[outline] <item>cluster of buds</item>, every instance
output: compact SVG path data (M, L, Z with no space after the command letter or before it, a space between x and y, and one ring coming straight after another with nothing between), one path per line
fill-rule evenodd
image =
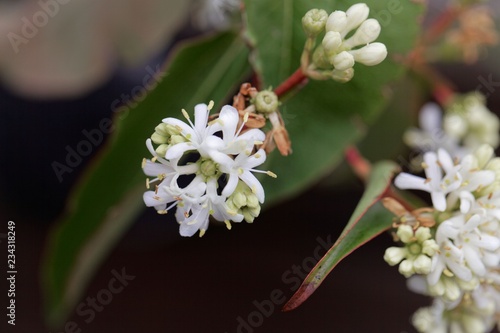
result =
M435 151L424 152L421 168L425 173L424 177L401 172L395 179L395 185L400 189L420 190L430 193L432 206L418 209L410 213L402 208L400 204L391 199L386 199L383 204L397 216L394 226L395 238L403 247L391 247L386 250L384 258L391 266L399 264L399 272L410 280L408 284L412 290L434 297L432 307L422 308L414 314L413 322L419 332L458 332L485 333L491 330L500 314L500 157L495 157L494 150L489 142L498 144L498 133L494 135L492 127L498 132L498 118L484 107L484 102L475 95L467 95L463 98L457 98L449 105L443 121L434 113L435 107L425 106L424 132L413 131L412 137L439 137L434 133L426 133L441 126L439 143L452 143L458 148L450 154L443 146L435 145Z
M485 143L496 149L500 143L500 122L497 116L487 108L484 96L478 92L463 94L457 94L453 96L443 110L437 105L433 103L426 104L419 113L420 128L411 128L405 132L404 140L407 145L421 153L436 151L441 148L446 150L453 158L461 158L477 149ZM417 155L411 162L413 170L420 170L420 165L422 161L421 155Z
M303 27L308 37L301 60L302 71L311 78L321 80L332 79L339 82L348 82L354 77L353 65L357 62L369 66L373 66L382 62L387 57L387 49L383 43L375 42L381 31L381 27L378 21L372 18L368 19L369 9L365 3L359 3L350 7L346 12L337 10L329 15L326 11L319 9L311 9L302 19ZM316 47L316 40L321 35L323 35L321 44ZM345 38L353 31L352 36Z

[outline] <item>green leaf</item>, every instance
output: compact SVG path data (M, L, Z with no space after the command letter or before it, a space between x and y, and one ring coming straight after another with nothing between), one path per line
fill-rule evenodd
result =
M286 304L282 310L289 311L294 309L304 302L321 284L329 273L334 269L339 262L355 250L392 226L393 214L384 208L379 201L390 185L393 174L400 169L394 162L387 161L383 161L374 165L366 190L348 223L341 234L338 239L332 247L316 265L308 275L298 290Z
M372 67L355 64L355 77L351 82L343 84L332 81L309 81L307 86L281 107L281 111L292 142L293 154L284 158L276 152L268 156L267 168L278 175L278 179L263 179L267 203L285 198L296 194L331 171L341 159L345 147L360 139L364 135L366 126L372 123L382 111L392 94L392 90L389 84L404 73L404 69L397 59L402 57L410 51L419 33L417 18L422 12L422 6L411 2L367 0L371 12L370 16L378 19L383 27L378 41L385 43L390 54L382 64ZM301 27L301 18L310 8L322 8L330 12L337 10L345 10L352 5L353 1L307 0L246 0L247 27L246 36L253 49L251 60L264 89L270 86L276 87L299 67L301 53L306 39Z
M182 107L191 111L196 104L212 100L221 103L231 96L250 71L247 47L235 33L224 33L219 35L187 44L178 50L166 69L168 73L157 87L136 109L117 115L117 128L107 145L100 154L100 158L88 170L71 197L68 212L56 227L51 235L43 273L48 321L54 325L60 324L72 309L80 297L93 273L116 242L128 228L133 220L143 207L142 194L145 190L145 177L140 167L142 158L149 155L144 142L162 119L169 116L180 117Z

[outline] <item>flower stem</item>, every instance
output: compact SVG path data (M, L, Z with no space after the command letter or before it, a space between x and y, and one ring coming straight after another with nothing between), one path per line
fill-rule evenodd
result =
M355 146L351 145L345 149L345 157L347 162L351 167L355 174L365 183L367 183L371 172L371 163L362 156L358 149ZM389 197L394 199L402 205L405 209L409 211L413 211L414 207L403 198L396 192L392 186L388 186L385 192L380 197L381 200L384 197Z
M345 150L345 157L347 162L358 177L365 182L367 182L371 171L371 164L364 158L356 147L350 144Z
M276 88L274 91L278 97L280 97L286 93L290 91L296 87L306 83L307 79L307 78L304 74L301 68L298 68L295 72Z
M464 8L455 6L450 6L444 10L430 26L427 31L424 38L425 43L430 43L434 41L440 37L450 26L462 12Z

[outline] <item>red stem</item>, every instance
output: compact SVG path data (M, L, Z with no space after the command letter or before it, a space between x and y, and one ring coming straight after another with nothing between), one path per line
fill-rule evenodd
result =
M426 43L428 43L433 41L443 34L462 12L462 8L456 7L448 7L445 11L440 14L436 20L432 23L427 32L425 36Z
M366 183L367 182L371 172L371 163L364 158L356 147L351 145L345 149L345 157L347 162L351 167L356 175L362 180ZM403 198L396 192L394 190L392 186L388 186L385 192L381 196L380 198L386 197L390 197L394 199L400 203L405 209L412 212L415 208Z
M364 158L356 147L351 145L346 147L345 152L345 157L348 164L349 164L356 175L365 182L367 181L371 171L371 166L369 162Z
M279 97L291 90L297 86L303 83L307 80L307 78L302 71L300 67L289 77L274 90L274 91L278 97Z

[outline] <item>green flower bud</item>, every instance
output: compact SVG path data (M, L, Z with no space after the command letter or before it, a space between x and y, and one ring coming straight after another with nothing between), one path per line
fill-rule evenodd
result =
M302 19L302 23L304 30L309 37L315 37L321 33L324 29L328 18L328 14L325 10L319 9L311 9L306 13Z
M278 109L279 103L277 95L274 92L266 90L264 91L259 92L255 98L254 103L257 111L261 113L267 114L275 112Z
M170 135L168 127L170 126L164 123L160 123L159 125L155 127L155 132L160 135L163 136L168 136Z
M249 223L253 223L253 222L255 218L249 211L245 209L242 213L242 215L243 215L246 222Z
M232 199L232 201L236 207L240 208L247 205L247 199L246 195L240 192L236 193L235 193Z
M322 46L320 45L314 50L312 58L312 62L316 68L325 69L329 69L332 67Z
M162 144L158 146L155 151L161 157L165 157L165 155L167 151L170 146L167 144Z
M183 136L179 135L172 135L170 138L170 144L173 145L180 143L186 142L187 141Z
M151 135L151 140L156 144L164 144L168 143L169 139L169 137L168 136L164 136L156 132Z

